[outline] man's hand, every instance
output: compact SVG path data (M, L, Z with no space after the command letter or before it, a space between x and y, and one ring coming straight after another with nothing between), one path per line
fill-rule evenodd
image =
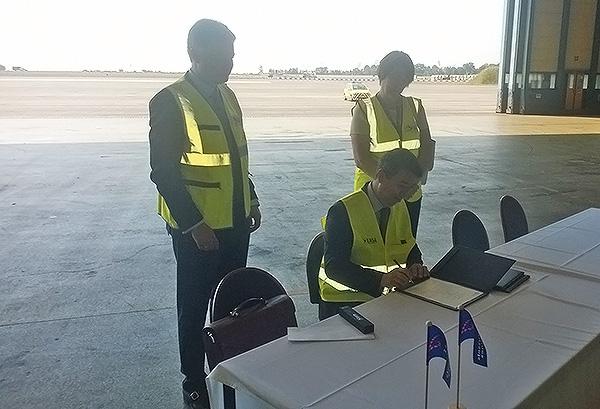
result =
M408 268L407 271L410 278L412 281L417 282L423 281L428 278L429 278L429 272L426 266L425 266L421 264L414 264Z
M250 233L252 233L258 229L260 227L261 223L261 217L262 219L261 213L258 206L252 206L250 210L250 217L251 221L250 228Z
M412 283L411 279L408 272L405 269L397 268L386 274L383 274L380 285L383 289L384 287L390 288L394 287L401 290L409 287Z
M197 247L202 251L215 251L219 249L219 242L213 231L206 223L202 223L194 228L191 233L193 238L196 243Z

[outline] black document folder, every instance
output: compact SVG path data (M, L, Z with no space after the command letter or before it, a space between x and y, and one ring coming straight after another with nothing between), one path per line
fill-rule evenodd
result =
M485 296L494 288L505 292L510 292L530 277L522 272L510 269L516 261L466 247L453 247L431 270L430 275L432 277L403 290L404 293L437 305L454 310L459 310Z
M485 293L489 293L496 286L500 280L511 268L515 261L510 259L483 252L479 250L463 247L455 246L432 268L430 275L435 278L468 287Z

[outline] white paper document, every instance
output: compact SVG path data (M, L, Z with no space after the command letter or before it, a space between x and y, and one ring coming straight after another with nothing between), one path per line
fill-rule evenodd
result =
M292 327L288 328L288 340L291 342L315 342L338 341L367 340L376 338L374 334L363 334L357 329L338 316L305 328L298 328Z
M458 310L482 297L486 295L485 293L449 282L434 278L430 278L426 280L402 291L403 292L429 302L451 309Z

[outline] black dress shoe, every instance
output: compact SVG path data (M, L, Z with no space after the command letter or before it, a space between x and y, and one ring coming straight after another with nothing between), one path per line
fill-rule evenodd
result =
M185 390L182 391L183 395L183 401L187 408L192 409L210 409L210 405L207 393L202 391L192 391L190 392Z

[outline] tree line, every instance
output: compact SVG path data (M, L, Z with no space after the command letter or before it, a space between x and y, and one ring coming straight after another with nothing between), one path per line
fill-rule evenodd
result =
M420 76L443 75L468 75L477 74L487 68L497 64L484 64L477 68L471 61L460 66L452 66L440 67L436 65L429 66L419 63L415 64L415 75ZM277 69L269 69L268 73L271 75L280 74L294 74L313 73L319 75L377 75L378 64L366 65L362 68L354 68L350 70L330 69L327 67L317 67L313 70L301 70L297 68ZM262 73L262 67L258 70Z

